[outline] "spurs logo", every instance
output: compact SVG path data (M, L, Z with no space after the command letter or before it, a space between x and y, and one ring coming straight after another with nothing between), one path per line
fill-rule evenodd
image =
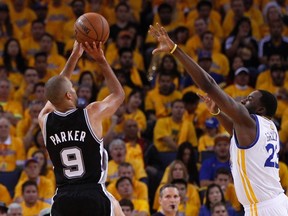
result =
M88 27L84 25L82 21L78 21L79 24L84 32L88 35L91 30L88 28L86 28Z

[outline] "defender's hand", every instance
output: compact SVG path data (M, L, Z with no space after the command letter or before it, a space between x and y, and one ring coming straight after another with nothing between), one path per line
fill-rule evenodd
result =
M159 46L151 52L153 53L151 54L155 54L161 52L170 52L173 48L175 44L168 35L167 32L164 27L161 26L157 23L155 27L151 25L150 24L149 31L148 31L151 35L151 36L159 42Z

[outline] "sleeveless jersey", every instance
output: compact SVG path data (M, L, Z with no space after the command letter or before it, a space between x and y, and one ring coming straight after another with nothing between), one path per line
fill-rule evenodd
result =
M251 117L255 119L257 127L257 133L256 138L252 144L248 147L240 147L238 143L237 138L234 134L231 140L230 151L231 169L237 196L241 204L250 206L251 209L256 208L256 203L275 198L276 197L283 192L280 182L279 174L278 155L280 148L278 132L276 127L272 121L263 117L256 115L251 115Z
M93 131L88 118L87 109L74 109L63 113L56 111L49 113L46 117L44 127L44 134L43 134L47 150L52 161L55 174L57 187L60 187L68 184L105 183L107 174L107 169L108 159L106 150L103 147L103 140L98 138Z

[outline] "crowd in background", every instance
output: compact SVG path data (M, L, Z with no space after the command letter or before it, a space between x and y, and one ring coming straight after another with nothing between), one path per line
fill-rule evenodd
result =
M123 87L126 97L125 101L112 117L103 122L103 137L105 147L109 153L107 188L120 203L126 216L134 215L147 216L159 209L159 188L166 183L171 183L176 185L180 193L181 202L178 210L180 215L193 216L210 216L213 205L220 202L224 203L230 215L243 215L243 208L237 199L230 171L229 158L229 145L230 137L215 117L207 109L198 96L205 94L194 83L181 64L170 53L152 55L152 50L157 47L157 43L148 32L149 26L158 23L163 26L176 44L193 58L206 72L210 74L224 91L240 103L255 89L263 89L275 94L278 100L278 108L273 120L278 128L282 147L279 156L280 181L285 191L288 187L288 77L287 73L288 59L288 1L282 0L138 0L0 0L0 202L0 213L8 210L8 216L17 210L22 211L23 215L39 215L41 210L49 209L56 186L52 165L46 150L43 137L39 127L37 118L46 101L44 94L45 82L53 76L60 73L74 45L74 24L77 18L86 12L96 12L102 14L107 20L110 26L110 36L104 46L105 56ZM97 65L89 56L84 54L73 72L72 81L77 91L79 108L84 108L87 104L96 100L103 100L109 93L102 75Z

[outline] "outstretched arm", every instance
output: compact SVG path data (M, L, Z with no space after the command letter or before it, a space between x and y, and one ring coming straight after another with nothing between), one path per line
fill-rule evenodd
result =
M106 118L112 116L118 108L123 102L125 98L124 90L123 89L120 83L116 77L112 69L108 63L104 55L104 53L102 49L102 43L97 44L97 46L95 41L92 46L88 43L86 42L84 47L83 47L88 54L96 61L99 66L102 73L105 78L106 83L110 93L103 101L92 103L87 106L88 112L90 109L95 111L91 112L92 116L97 114L97 118ZM96 110L97 108L97 112L95 112Z
M66 63L64 68L60 74L60 75L65 76L69 79L71 78L71 75L74 70L79 59L82 55L84 50L83 49L81 44L80 44L75 40L72 52ZM44 118L46 114L51 112L54 111L55 108L54 107L50 101L47 101L47 102L44 107L41 111L38 116L38 119L39 125L42 131L44 120Z
M150 26L149 33L159 42L159 46L152 52L154 54L160 52L169 52L175 56L182 63L186 70L193 80L203 91L207 93L210 98L214 100L218 107L232 119L233 119L233 123L240 125L246 125L249 127L254 127L255 125L254 121L251 118L246 108L241 104L237 102L223 91L217 84L211 76L205 71L189 56L180 49L169 37L164 27L162 27L157 23L156 27Z

